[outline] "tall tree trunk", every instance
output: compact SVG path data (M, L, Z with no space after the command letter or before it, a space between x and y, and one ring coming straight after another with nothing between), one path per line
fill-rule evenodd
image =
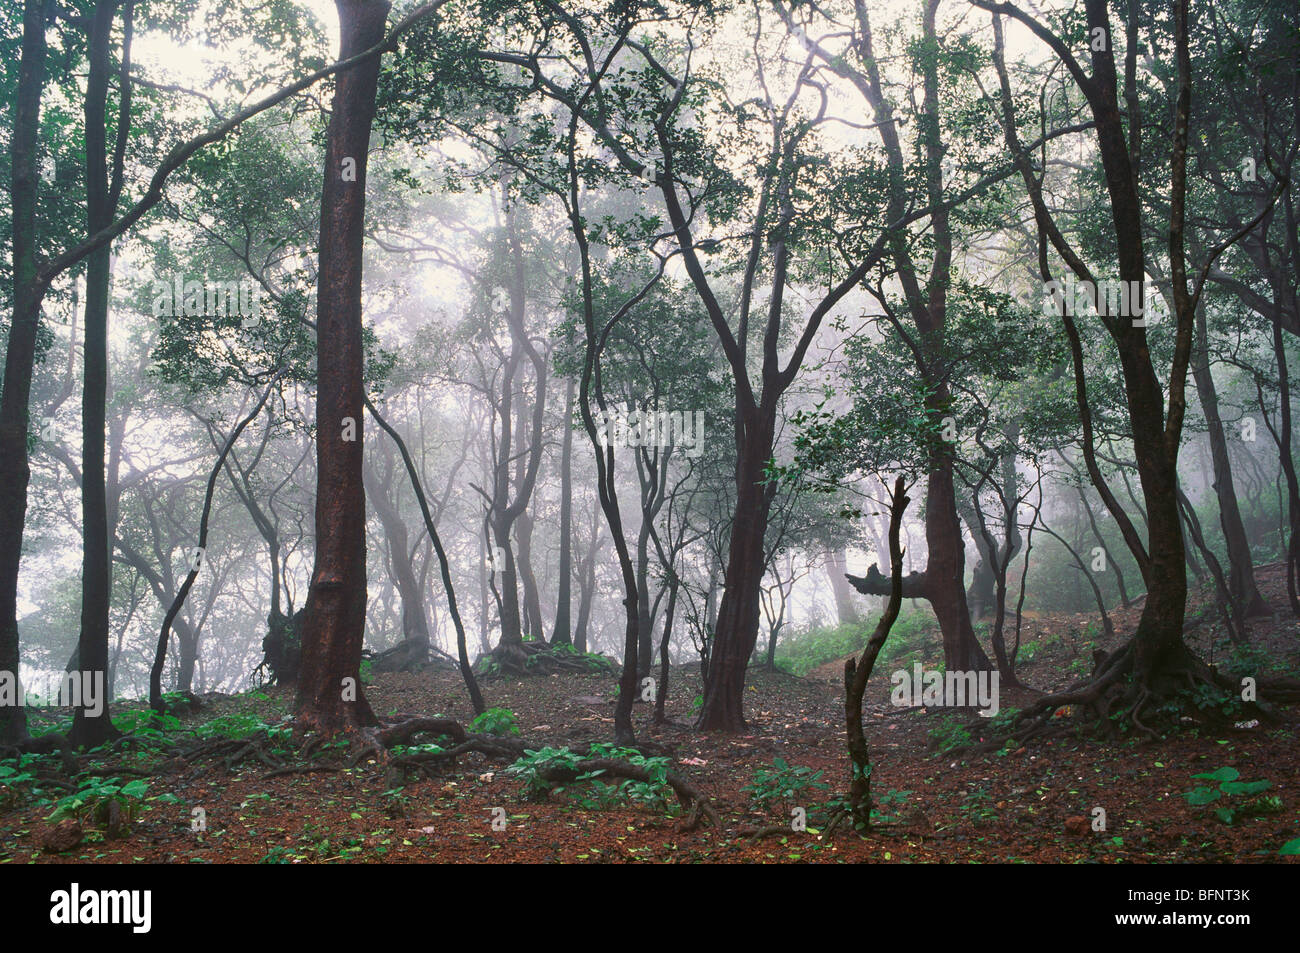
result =
M511 533L516 521L528 508L540 464L547 380L546 363L529 338L525 324L526 300L526 269L516 214L511 205L506 211L506 230L510 253L509 305L505 313L511 337L511 349L502 378L502 401L499 414L502 429L499 457L495 464L490 522L494 544L503 556L505 565L495 567L500 574L501 632L498 649L506 648L501 662L522 666L523 620L519 595L519 567L511 543ZM524 440L522 408L516 425L513 408L515 373L526 355L533 369L536 390L532 410L528 452L518 456L514 498L510 499L510 466L518 452L514 448ZM540 608L535 618L540 624ZM534 617L529 610L530 624Z
M825 559L825 570L829 579L837 612L837 618L840 625L857 624L861 622L861 615L854 599L852 588L846 579L847 567L847 558L843 549L833 549L827 551Z
M394 581L402 604L402 628L404 640L430 643L430 633L424 607L423 589L417 582L410 556L409 535L404 521L388 494L392 487L392 470L387 482L381 481L371 466L367 465L363 472L367 499L379 517L389 545Z
M575 379L569 378L566 385L565 405L561 457L560 545L558 571L559 575L555 622L550 642L554 645L571 645L573 640L571 629L572 537L572 477L573 405L576 387Z
M1206 422L1213 467L1212 485L1216 495L1227 550L1228 566L1227 581L1230 598L1236 607L1238 618L1266 614L1270 611L1256 585L1249 541L1240 513L1227 444L1210 363L1206 314L1203 304L1196 309L1196 343L1191 369Z
M1171 195L1168 237L1172 294L1176 319L1175 346L1168 386L1168 417L1165 412L1165 396L1152 364L1145 326L1124 315L1101 314L1101 319L1119 354L1133 447L1146 513L1147 539L1145 548L1092 460L1092 428L1080 338L1072 316L1063 315L1071 352L1084 437L1085 455L1093 481L1121 528L1142 570L1148 593L1133 641L1109 657L1097 674L1105 678L1117 665L1132 666L1141 687L1150 687L1158 673L1186 671L1192 660L1182 638L1187 591L1183 534L1177 499L1176 467L1185 405L1186 372L1191 350L1193 325L1183 243L1188 127L1190 112L1190 75L1185 2L1177 0L1173 12L1178 81L1171 160ZM1120 281L1141 296L1147 280L1138 174L1138 142L1130 149L1119 104L1115 50L1109 45L1091 50L1092 76L1072 72L1089 104L1100 158L1104 169ZM1017 138L1009 81L1004 61L1001 23L995 18L995 60L1002 92L1005 136L1035 208L1040 240L1039 265L1045 282L1050 278L1046 250L1048 240L1079 278L1098 286L1092 274L1061 234L1044 202L1039 180ZM1088 29L1111 36L1109 0L1084 0ZM1008 5L996 11L1027 19L1022 10ZM1140 131L1140 115L1128 116L1130 134ZM1134 63L1137 23L1127 47Z
M522 585L524 599L523 603L526 632L531 639L540 642L546 641L540 601L540 592L531 559L534 521L531 515L526 510L518 518L515 529L518 551L519 578Z
M481 540L480 549L481 555L479 571L479 596L481 610L479 616L479 632L480 654L487 654L492 650L489 638L490 619L493 602L490 598L489 579L489 574L495 571L495 567L490 565L485 541Z
M670 652L672 631L680 584L677 576L670 566L670 577L668 583L668 599L665 613L663 631L659 646L660 675L656 693L653 722L658 726L667 722L665 710L670 678Z
M23 15L23 33L18 85L13 105L11 146L12 318L9 331L0 408L0 671L18 674L20 658L17 619L17 593L30 471L28 455L28 407L35 357L41 299L36 286L36 249L37 157L41 97L45 82L45 1L26 0ZM0 743L13 743L27 738L24 706L0 707Z
M650 527L645 513L643 512L642 524L638 531L635 568L636 584L638 595L638 656L637 673L640 680L650 675L654 660L653 609L650 600L649 571L649 551Z
M80 677L107 679L110 598L111 594L111 545L107 511L105 451L111 244L105 244L87 257L84 329L82 423L82 470L81 493L83 530L82 595L79 659ZM110 196L106 116L111 37L118 0L99 0L93 14L89 39L87 87L84 103L87 236L92 236L112 224L116 196ZM116 736L108 704L102 704L94 714L85 706L76 710L68 740L77 746L95 747ZM128 128L117 129L118 138L128 135Z
M952 458L946 450L940 450L932 457L927 480L925 526L928 553L925 574L925 594L938 620L943 637L945 664L948 671L987 671L993 666L975 637L966 600L964 581L965 544L956 507Z
M737 413L736 429L737 457L736 472L737 494L722 595L712 639L703 704L697 727L703 730L734 732L744 731L743 698L746 670L757 640L761 608L761 587L766 558L765 537L774 490L766 481L766 465L772 454L773 436L771 417L760 408L748 414Z
M579 565L579 606L573 636L573 647L581 652L588 652L588 632L596 582L595 565L595 554L594 549L585 554Z
M1286 543L1286 569L1288 596L1294 614L1300 617L1300 485L1292 451L1292 430L1291 399L1285 342L1280 323L1275 323L1273 329L1273 345L1278 367L1279 409L1279 425L1274 435L1279 451L1280 466L1286 481L1289 519L1289 538Z
M297 727L329 735L377 723L359 683L364 634L366 594L365 539L365 496L362 478L364 370L361 303L366 170L380 59L374 55L338 74L328 130L322 195L317 308L317 488L315 560L302 628L302 669L299 680ZM341 57L349 57L381 41L390 4L385 0L335 0L340 20Z

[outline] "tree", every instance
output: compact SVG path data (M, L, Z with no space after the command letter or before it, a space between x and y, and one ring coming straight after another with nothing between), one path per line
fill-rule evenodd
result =
M36 352L41 297L37 282L36 206L37 202L37 147L46 54L45 24L47 5L43 0L25 0L20 76L14 107L11 159L13 315L9 330L0 411L0 671L19 672L19 644L17 624L17 589L30 470L28 459L28 401ZM27 738L24 706L0 707L0 743L11 744Z
M1011 3L970 0L994 15L994 61L1000 85L1005 138L1031 200L1039 235L1039 267L1046 288L1053 279L1047 248L1052 248L1077 279L1091 289L1104 288L1097 272L1066 238L1044 196L1041 171L1035 169L1019 139L1017 111L1003 53L1002 15L1021 22L1055 53L1086 103L1105 180L1113 252L1120 280L1135 308L1124 309L1101 293L1094 293L1095 310L1115 349L1123 377L1129 429L1145 506L1147 540L1144 544L1107 485L1096 460L1081 343L1072 309L1062 302L1061 315L1071 349L1079 411L1084 431L1083 453L1092 480L1121 528L1147 582L1148 592L1135 636L1100 665L1090 683L1070 696L1093 703L1114 686L1128 715L1140 726L1144 709L1191 679L1215 684L1215 678L1183 643L1187 591L1184 542L1177 490L1177 463L1186 404L1186 378L1192 350L1195 311L1204 287L1205 274L1221 252L1240 239L1242 232L1228 235L1207 257L1198 280L1188 274L1185 233L1187 168L1192 95L1187 3L1175 2L1167 37L1174 52L1173 132L1168 160L1171 180L1166 238L1175 327L1166 396L1153 363L1141 302L1148 274L1140 180L1144 141L1136 75L1142 24L1136 4L1118 12L1122 27L1126 110L1119 108L1121 91L1116 56L1121 48L1112 25L1109 0L1085 0L1091 72L1075 56L1069 40ZM1063 696L1050 696L1024 711L1026 720L1049 718Z
M24 7L22 52L11 150L14 188L12 321L7 345L3 390L0 394L0 663L18 672L17 593L30 472L29 457L29 399L38 346L41 306L55 279L135 225L161 198L169 178L205 147L224 138L245 121L282 102L328 76L381 53L421 19L438 9L446 0L435 0L414 10L389 33L383 44L357 52L354 58L335 62L283 87L193 137L175 145L159 162L142 196L120 216L94 234L49 258L39 258L36 231L37 144L47 48L44 25L51 8L39 0L29 0ZM25 717L21 711L7 711L0 718L3 740L22 741L25 736Z
M321 206L317 309L317 483L315 559L302 627L302 658L296 719L299 730L313 730L328 735L378 723L360 686L360 666L364 637L366 590L365 543L365 498L363 475L364 350L362 340L361 290L366 170L381 57L374 54L338 75L328 128ZM390 4L385 0L335 0L340 20L340 59L345 60L380 43Z
M108 383L108 328L110 281L110 243L105 243L87 257L82 424L83 598L78 664L86 674L107 673L112 550L105 483L105 412ZM129 62L134 8L134 0L127 0L123 12L119 107L110 179L106 116L111 36L120 0L97 0L88 37L89 60L84 110L86 155L85 164L87 235L88 239L112 224L123 187L126 145L131 129ZM71 743L92 748L117 735L107 704L94 713L84 706L77 710L69 737Z

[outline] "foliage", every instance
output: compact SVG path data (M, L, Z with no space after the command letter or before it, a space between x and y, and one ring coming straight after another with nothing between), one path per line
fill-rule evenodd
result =
M586 754L578 754L567 747L528 750L508 768L506 772L521 778L525 796L532 800L543 800L552 792L567 792L578 806L591 809L605 808L626 801L646 806L657 812L675 813L677 807L666 779L670 760L664 756L647 757L635 749L605 744L592 744ZM546 768L567 767L576 770L580 763L593 759L620 760L646 771L650 777L649 781L625 779L612 783L600 779L605 772L601 769L581 773L571 784L556 784L541 776ZM585 784L585 789L573 789L571 785Z
M122 818L129 822L138 810L148 786L144 780L136 779L123 783L118 777L106 777L91 776L81 779L77 791L58 800L47 820L54 821L69 817L78 817L104 824L110 822L113 805L118 806Z
M258 713L245 711L218 716L198 726L195 733L201 738L219 738L241 739L263 731L276 737L288 731L286 728L278 728L268 725Z
M1218 782L1217 787L1209 785L1200 785L1183 794L1189 805L1195 807L1204 807L1227 798L1231 800L1216 807L1214 812L1220 821L1229 825L1240 819L1251 816L1259 816L1279 813L1284 808L1281 799L1275 795L1264 795L1272 786L1272 782L1266 779L1248 782L1239 781L1240 771L1231 767L1222 767L1212 772L1193 774L1194 779Z
M178 730L181 726L179 719L171 715L160 715L151 709L133 709L120 712L112 716L112 722L120 732L140 737L162 737L165 732ZM169 700L164 695L164 701Z
M762 767L755 769L751 782L741 788L758 808L765 811L779 806L781 814L787 814L796 806L806 806L814 800L814 792L828 789L828 785L820 779L824 772L821 768L814 770L806 767L791 765L782 758L775 757L770 768Z
M952 716L941 716L939 725L929 730L928 735L929 743L942 755L952 750L970 745L973 739L970 730L956 718Z
M473 719L470 726L471 730L478 733L497 735L519 734L516 717L510 709L499 707L491 707Z
M793 633L777 642L776 665L791 674L803 676L822 665L860 652L871 634L872 624L865 622L815 628L804 632ZM929 610L920 610L900 614L880 655L877 668L920 659L939 646L937 621Z

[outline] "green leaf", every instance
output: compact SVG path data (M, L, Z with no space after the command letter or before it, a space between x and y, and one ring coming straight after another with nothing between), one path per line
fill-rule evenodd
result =
M1211 803L1220 798L1221 794L1217 789L1206 786L1200 786L1183 795L1192 806L1203 806Z
M1216 816L1224 823L1228 825L1232 825L1236 817L1236 813L1234 809L1225 807L1220 807L1215 810Z
M1223 782L1228 782L1235 781L1241 776L1237 769L1229 767L1224 767L1210 773L1202 773L1193 775L1193 778L1213 780Z
M121 788L120 793L124 796L132 798L141 798L147 790L148 784L142 780L137 779L129 782Z
M1270 780L1260 780L1251 782L1228 781L1221 784L1220 789L1224 794L1233 795L1252 795L1260 793L1272 787Z
M1279 852L1280 855L1300 855L1300 838L1296 838L1283 845Z

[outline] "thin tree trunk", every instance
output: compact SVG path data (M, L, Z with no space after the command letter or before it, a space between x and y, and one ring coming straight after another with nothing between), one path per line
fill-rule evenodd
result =
M665 714L666 702L669 691L671 637L678 596L679 584L676 574L672 572L668 584L668 598L662 636L659 645L660 672L655 701L653 724L660 725L666 723L667 719Z
M226 459L238 438L260 412L272 393L281 375L277 374L267 385L252 411L239 422L231 434L209 474L200 519L196 551L191 554L190 569L175 596L164 617L151 670L149 686L151 707L160 714L164 714L166 709L162 694L161 681L171 629L188 596L201 569L205 556L209 520L216 483ZM193 644L197 642L197 632L191 631Z
M902 596L903 554L900 539L900 525L910 498L906 497L903 476L898 476L892 496L889 536L891 575L891 590L885 610L860 658L846 660L844 670L846 731L850 770L848 800L850 813L856 830L866 830L870 825L871 801L871 770L869 749L862 722L864 692L877 658L900 611Z
M391 470L388 483L383 483L368 464L362 472L368 501L378 516L388 540L391 556L393 580L401 600L403 640L430 643L430 634L424 606L423 591L417 582L414 569L409 557L410 550L409 535L404 521L388 494L391 488Z
M1191 369L1206 422L1213 469L1212 485L1217 498L1221 524L1227 549L1229 595L1239 618L1268 614L1270 610L1257 588L1250 545L1241 516L1234 483L1230 459L1210 363L1206 314L1203 304L1196 309L1196 343Z
M468 656L467 640L452 581L449 562L431 513L423 486L404 440L378 411L367 397L366 406L379 425L396 443L416 495L424 522L439 563L442 581L448 601L448 610L453 622L457 640L458 662L475 714L482 714L486 707Z
M561 476L559 578L555 620L551 641L551 645L571 645L573 641L571 628L572 538L572 471L573 408L576 386L576 382L570 377L566 384L566 389L561 460Z
M596 563L604 543L593 513L590 528L589 544L578 564L577 574L579 589L578 611L574 629L573 640L574 648L581 652L589 652L588 631L595 597L596 583Z

